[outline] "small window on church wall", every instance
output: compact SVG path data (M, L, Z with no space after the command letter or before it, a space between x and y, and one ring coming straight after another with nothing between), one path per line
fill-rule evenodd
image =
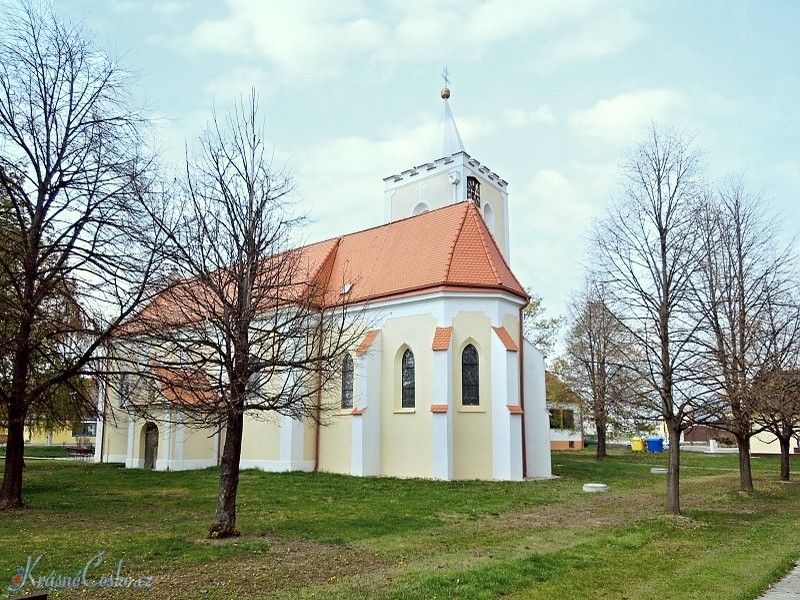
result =
M353 408L353 384L354 374L353 361L350 355L346 355L343 362L342 369L342 380L341 403L341 407L344 409Z
M471 343L464 348L462 355L462 405L467 406L479 406L479 356L475 347Z
M402 364L402 389L401 408L415 408L415 361L414 356L409 348L403 353Z
M429 211L429 207L425 202L421 202L416 205L414 209L413 208L412 216L417 216L417 215L425 213Z
M488 203L483 206L483 212L484 220L491 233L495 234L494 233L494 218L493 211L490 205Z
M467 176L467 200L474 202L476 206L480 208L481 204L480 197L480 182L476 177L472 176Z

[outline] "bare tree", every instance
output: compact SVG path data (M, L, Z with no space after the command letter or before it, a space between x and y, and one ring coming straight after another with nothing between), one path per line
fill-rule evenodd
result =
M547 357L552 355L562 322L562 317L546 317L542 297L534 293L531 288L527 286L526 291L530 297L530 301L523 310L523 329L524 337Z
M679 440L694 402L691 380L691 345L697 324L688 306L692 275L698 264L698 247L692 208L698 193L699 156L684 135L671 130L658 130L654 124L649 130L646 139L633 150L621 170L622 196L606 219L597 225L595 243L602 276L620 309L619 317L634 339L640 359L639 374L651 389L669 436L669 463L666 508L671 513L680 513L680 459Z
M709 195L699 208L696 221L701 232L703 258L695 278L695 303L704 325L698 329L698 383L708 389L706 401L694 416L704 424L730 432L737 441L740 470L740 486L743 491L752 491L753 483L750 459L750 441L755 432L754 414L758 404L755 386L757 375L764 372L775 353L784 354L787 348L775 348L776 344L796 342L790 337L776 337L788 324L774 321L788 315L785 311L774 310L786 297L794 274L789 250L778 251L775 223L766 218L762 198L748 192L740 177L729 179L716 195Z
M756 376L754 383L755 408L753 418L754 422L766 431L775 435L779 443L781 453L780 480L790 481L790 443L793 438L800 441L800 304L796 292L789 295L786 302L779 304L771 302L767 308L764 322L761 326L765 331L764 339L767 346L764 353L766 357L761 370Z
M25 3L5 8L0 25L0 189L7 205L0 270L2 312L7 316L0 380L0 406L7 419L8 437L0 510L22 507L24 425L29 416L47 414L58 418L65 406L85 414L94 412L95 399L87 397L81 378L100 374L98 353L118 325L139 305L153 261L134 240L139 213L129 189L142 168L138 130L143 123L124 92L128 77L106 55L92 47L80 29L59 19L48 7Z
M567 380L572 388L583 398L584 408L596 428L598 441L596 455L597 461L606 458L606 438L609 425L624 412L629 413L635 401L636 381L626 356L629 352L631 336L610 308L611 298L603 285L587 279L583 290L573 299L569 317L569 329L566 339Z
M292 217L288 200L293 185L287 175L273 167L265 146L263 125L259 117L255 91L248 100L242 100L224 121L215 117L202 139L196 159L188 161L183 189L172 215L153 215L167 240L161 247L162 258L175 279L128 327L129 343L144 349L138 371L152 382L152 401L138 410L152 413L167 404L181 412L188 425L219 427L224 433L217 506L210 533L214 537L236 536L236 503L245 414L255 416L276 413L298 419L321 417L321 390L339 371L344 354L364 330L350 323L342 293L343 282L330 283L324 267L325 256L313 257L314 247L294 248L296 231L304 219Z

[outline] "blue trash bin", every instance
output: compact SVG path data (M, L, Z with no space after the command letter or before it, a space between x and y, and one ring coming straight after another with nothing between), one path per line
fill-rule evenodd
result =
M655 452L659 453L663 452L664 448L664 441L662 437L651 436L646 439L647 451L656 453Z

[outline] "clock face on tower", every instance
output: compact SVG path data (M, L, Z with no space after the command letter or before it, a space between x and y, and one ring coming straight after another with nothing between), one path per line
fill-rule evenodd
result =
M468 176L467 179L466 189L467 195L467 200L473 201L479 209L481 205L480 198L480 183L477 178L472 176Z

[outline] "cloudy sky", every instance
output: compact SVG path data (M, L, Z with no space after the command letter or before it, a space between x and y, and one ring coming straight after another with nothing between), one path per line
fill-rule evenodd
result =
M277 163L292 170L301 207L315 220L305 235L309 242L377 225L383 221L383 177L440 157L442 140L441 69L447 64L452 80L451 106L468 153L508 180L512 266L520 280L543 296L549 314L563 313L570 293L579 284L591 220L602 215L617 191L616 179L621 161L651 121L684 130L704 152L710 181L739 172L753 190L762 191L783 225L786 240L800 232L800 3L794 1L484 0L291 1L253 0L55 0L56 9L93 31L97 44L111 50L138 78L134 93L148 104L164 159L176 163L206 123L213 107L224 110L239 95L258 89Z

